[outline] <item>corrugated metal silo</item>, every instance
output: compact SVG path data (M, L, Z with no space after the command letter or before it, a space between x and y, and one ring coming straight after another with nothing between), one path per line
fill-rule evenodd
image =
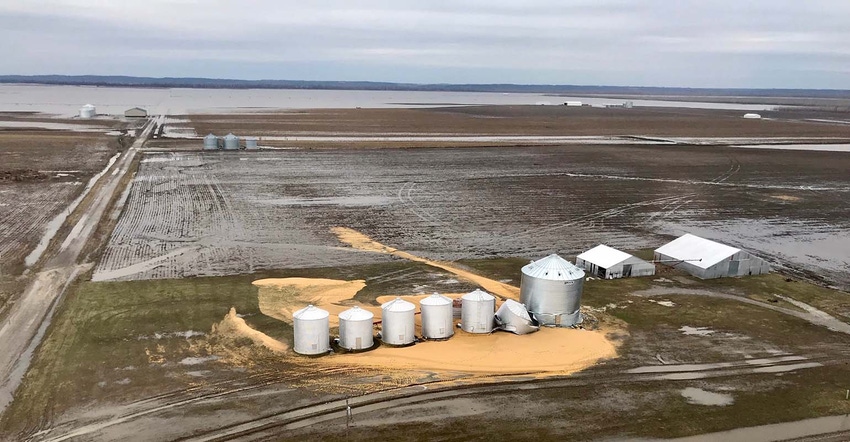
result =
M499 308L495 315L495 319L499 329L514 333L520 335L531 333L539 330L537 322L532 319L524 305L518 302L509 299Z
M382 305L382 325L381 338L384 343L392 345L408 345L413 343L415 338L415 305L400 298L397 298Z
M374 344L373 337L373 332L374 314L355 305L350 309L346 310L339 314L339 346L345 349L352 350L370 349Z
M86 104L80 108L80 112L79 117L82 118L87 119L92 118L96 116L96 107L90 104Z
M585 275L584 271L557 255L553 254L522 267L522 273L520 301L527 306L534 318L542 325L550 325L568 327L581 322L580 305L584 279Z
M422 332L423 339L446 339L454 335L453 318L453 302L451 298L435 293L430 296L420 301Z
M218 148L218 137L211 133L204 137L204 150L217 150Z
M493 331L495 323L494 317L495 305L495 297L484 291L478 289L462 296L461 319L461 329L470 333L489 333Z
M258 149L258 138L254 137L246 137L245 140L245 148L248 150L253 150Z
M239 150L239 137L238 137L231 133L230 133L224 137L224 150Z
M294 352L304 355L317 355L329 352L329 313L312 305L306 307L293 313L294 339Z

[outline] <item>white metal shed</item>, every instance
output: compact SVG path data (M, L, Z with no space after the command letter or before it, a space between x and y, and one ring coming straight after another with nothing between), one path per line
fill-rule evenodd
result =
M673 267L680 268L701 279L710 279L724 277L733 277L769 273L770 265L762 259L740 249L719 243L690 234L686 234L655 250L655 259Z
M613 279L626 277L647 276L651 276L655 274L655 265L622 251L613 248L603 244L601 244L575 257L576 259L576 265L584 270L590 275L601 278L608 279Z

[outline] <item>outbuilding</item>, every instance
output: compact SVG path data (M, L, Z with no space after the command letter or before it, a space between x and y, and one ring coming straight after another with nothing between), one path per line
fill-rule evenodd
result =
M769 273L770 267L766 261L746 251L690 234L686 234L655 250L655 259L667 265L684 270L692 275L702 279L710 279L724 277L736 277Z
M651 276L655 274L655 265L622 251L613 248L603 244L601 244L575 257L576 259L576 265L584 270L590 275L605 279L612 279L628 277Z
M126 110L124 114L125 118L145 118L148 116L148 112L144 109L139 107L135 107L130 109Z

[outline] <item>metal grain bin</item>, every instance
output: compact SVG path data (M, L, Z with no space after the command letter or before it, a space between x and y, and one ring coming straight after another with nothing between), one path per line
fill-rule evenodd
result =
M224 137L224 150L239 150L239 137L238 137L231 133L230 133Z
M494 315L495 307L495 297L477 288L475 291L462 296L461 319L461 329L470 333L491 333L495 325Z
M80 108L79 115L80 118L87 119L94 118L96 115L96 107L90 104L86 104Z
M254 150L258 149L258 138L254 137L246 137L245 140L245 146L246 150Z
M294 352L304 355L317 355L327 353L329 349L329 313L312 305L306 307L293 313L294 339Z
M581 322L580 305L583 283L585 275L584 271L557 255L553 254L522 267L520 302L526 305L533 316L541 325L548 325L568 327Z
M416 306L415 305L400 298L397 298L382 305L382 329L381 334L382 342L391 345L408 345L413 343L415 338L415 323L414 318Z
M211 133L204 137L204 150L217 150L218 148L218 137Z
M524 305L518 302L509 299L499 308L495 315L495 319L498 329L514 333L520 335L531 333L539 330L537 322L532 319L529 313Z
M339 314L339 346L345 349L352 350L370 349L374 344L373 337L373 330L374 314L355 305L350 309L344 311Z
M451 298L435 293L428 297L420 300L421 320L422 325L421 330L422 337L426 339L446 339L454 335L453 324L453 302Z

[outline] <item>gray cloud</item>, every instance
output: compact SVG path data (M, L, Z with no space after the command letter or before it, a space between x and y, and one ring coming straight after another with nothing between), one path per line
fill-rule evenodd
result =
M297 79L372 80L423 82L500 82L687 86L698 87L785 87L850 88L850 1L746 0L587 0L569 1L439 0L426 2L321 0L306 2L259 0L147 0L143 2L117 2L106 0L0 0L0 51L5 73L107 74Z

